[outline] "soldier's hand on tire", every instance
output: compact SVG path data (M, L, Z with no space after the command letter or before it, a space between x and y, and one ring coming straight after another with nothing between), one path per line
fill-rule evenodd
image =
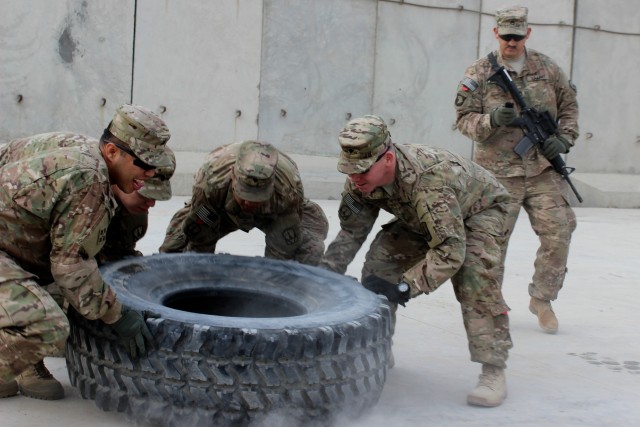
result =
M546 158L550 160L556 157L557 155L569 152L571 146L568 140L560 135L549 137L543 144L542 147L542 153Z
M362 283L364 287L377 294L383 295L392 303L399 304L403 306L410 300L410 288L408 284L404 282L397 284L392 283L374 275L370 275L364 279Z
M506 126L514 122L517 116L516 112L514 108L509 106L501 106L496 108L490 112L490 119L492 127L502 126Z
M135 358L146 354L149 348L153 348L153 337L145 322L145 318L142 313L123 307L122 311L122 315L120 319L111 325L117 337L117 342L126 348L131 357Z

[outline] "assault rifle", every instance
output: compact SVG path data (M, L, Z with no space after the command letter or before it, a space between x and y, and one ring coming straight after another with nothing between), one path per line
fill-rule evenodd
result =
M534 108L527 105L522 95L515 85L508 72L504 66L501 66L488 80L497 84L502 88L510 93L521 109L521 115L514 123L520 126L525 136L518 143L513 151L522 158L535 144L542 148L544 142L550 137L556 134L558 129L556 122L548 111L540 112ZM549 161L556 172L563 176L576 196L581 204L583 200L574 186L568 175L576 169L566 165L560 154L549 160ZM506 107L513 107L513 104L507 102Z

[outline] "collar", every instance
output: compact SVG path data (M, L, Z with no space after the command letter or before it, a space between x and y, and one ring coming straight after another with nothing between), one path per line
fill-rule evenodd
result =
M399 184L402 183L412 184L416 181L417 177L415 172L416 168L411 162L411 156L404 152L407 148L401 145L395 145L396 151L396 166L397 164L396 177L395 182Z

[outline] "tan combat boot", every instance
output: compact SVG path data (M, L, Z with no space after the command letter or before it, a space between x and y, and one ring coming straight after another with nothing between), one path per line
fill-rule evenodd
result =
M19 391L18 385L16 381L14 380L4 384L0 384L0 398L5 398L17 395Z
M558 331L558 321L549 301L539 299L532 296L529 309L534 315L537 315L539 321L539 325L545 333L554 334Z
M482 364L482 373L479 377L478 384L467 397L467 401L469 405L488 407L492 407L499 406L507 396L506 378L504 373L504 369L492 365Z
M20 375L17 379L19 390L22 395L33 398L45 400L58 400L64 398L64 390L60 382L55 379L45 366L42 360L35 365L29 368Z

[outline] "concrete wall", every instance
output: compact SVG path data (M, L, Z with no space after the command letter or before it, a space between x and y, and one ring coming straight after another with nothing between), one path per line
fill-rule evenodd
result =
M99 136L118 105L131 99L131 85L134 15L134 2L122 2L118 8L107 7L109 2L98 1L0 0L0 143L22 136L53 130L71 130Z
M217 146L242 139L261 138L295 155L331 157L338 153L336 134L349 118L369 113L379 114L389 122L394 141L437 145L471 157L473 144L454 129L453 95L467 65L497 47L492 31L494 10L508 3L501 0L469 0L457 2L445 0L168 0L1 0L0 31L0 142L43 131L70 130L99 136L118 103L135 102L157 111L173 130L171 144L180 159L194 159L195 166L185 161L178 169L190 174L203 154ZM632 71L640 68L640 8L635 0L521 0L528 8L532 34L527 46L543 51L556 59L579 88L581 135L567 161L586 177L595 174L624 174L640 177L640 104L636 101L640 92Z

